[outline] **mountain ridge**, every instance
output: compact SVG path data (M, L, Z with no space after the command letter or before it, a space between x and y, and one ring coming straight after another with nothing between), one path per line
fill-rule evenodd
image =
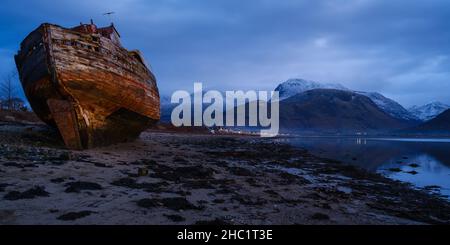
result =
M290 129L304 131L312 131L328 133L338 133L377 132L393 130L404 128L410 126L407 122L393 117L381 109L368 97L352 91L347 91L332 89L312 89L296 95L284 100L280 101L280 123L284 129Z
M431 102L421 106L416 105L409 108L408 111L415 116L423 121L428 121L434 118L443 112L448 109L450 109L450 106L445 104L438 101L433 101Z
M450 135L450 109L447 109L447 110L438 115L434 118L419 125L415 127L405 130L404 131L408 133L430 134L443 135Z
M389 98L388 98L377 92L371 92L357 91L349 89L342 85L337 83L322 83L314 81L303 79L291 79L279 84L275 90L276 91L280 92L280 101L287 99L295 95L309 90L318 89L335 89L345 91L351 91L368 97L381 109L392 116L399 119L409 121L418 121L419 119L413 115L401 105L397 102Z

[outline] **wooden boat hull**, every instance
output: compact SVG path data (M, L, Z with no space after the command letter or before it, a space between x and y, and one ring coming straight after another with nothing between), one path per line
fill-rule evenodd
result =
M84 149L134 139L144 130L160 119L159 93L154 76L147 67L138 51L129 51L121 47L120 42L111 38L105 37L96 32L85 33L49 24L43 24L29 35L22 43L21 49L15 58L22 86L33 110L43 121L58 129L67 147L71 149Z

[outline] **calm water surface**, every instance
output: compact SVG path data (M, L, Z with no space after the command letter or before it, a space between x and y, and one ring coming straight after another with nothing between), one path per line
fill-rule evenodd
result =
M411 183L419 187L426 187L439 186L441 194L450 196L450 139L432 139L392 138L365 138L343 137L298 137L292 138L279 139L295 146L306 148L314 154L324 157L338 160L367 169L369 171L381 173L390 178Z

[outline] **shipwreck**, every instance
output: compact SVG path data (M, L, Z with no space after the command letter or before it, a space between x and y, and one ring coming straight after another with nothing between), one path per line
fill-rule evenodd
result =
M160 116L160 99L155 77L144 60L140 52L136 50L130 51L121 46L120 35L113 24L99 29L91 20L91 24L81 24L73 28L64 28L60 26L46 23L41 25L27 36L21 44L15 60L22 86L33 110L41 120L57 129L62 137L68 149L85 149L135 139L144 130L159 120Z

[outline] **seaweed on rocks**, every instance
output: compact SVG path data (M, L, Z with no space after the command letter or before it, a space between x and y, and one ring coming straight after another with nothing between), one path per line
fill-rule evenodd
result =
M99 184L91 182L86 182L78 181L76 182L71 182L64 185L67 187L65 191L67 193L78 193L83 190L101 190L104 188Z
M32 199L38 197L48 197L50 193L46 192L44 187L38 186L36 186L23 192L15 191L11 191L4 196L4 199L14 201L14 200L27 199Z
M66 221L71 221L82 218L86 217L90 215L95 212L89 211L81 211L79 212L71 212L61 215L56 219Z
M173 198L151 199L147 198L143 199L137 201L137 205L144 208L150 208L165 207L169 209L177 211L184 210L200 210L204 207L200 207L193 204L189 202L186 198L180 197L173 197Z

